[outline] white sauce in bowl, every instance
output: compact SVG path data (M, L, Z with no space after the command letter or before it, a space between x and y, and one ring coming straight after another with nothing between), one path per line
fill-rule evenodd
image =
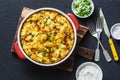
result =
M88 63L84 63L78 67L76 74L76 76L77 80L102 80L103 75L101 70L99 66L97 64L90 62L86 62Z

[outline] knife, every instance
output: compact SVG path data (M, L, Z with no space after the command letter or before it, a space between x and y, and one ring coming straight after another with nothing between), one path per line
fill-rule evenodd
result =
M110 33L108 27L108 26L103 13L102 8L100 8L99 11L99 15L103 21L102 20L102 25L105 33L108 38L109 43L112 53L113 57L115 61L119 61L119 58L115 47L113 41L110 37Z

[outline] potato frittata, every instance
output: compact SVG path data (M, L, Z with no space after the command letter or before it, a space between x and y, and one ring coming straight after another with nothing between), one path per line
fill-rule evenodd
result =
M75 38L73 29L71 24L67 18L61 14L55 11L47 10L42 10L38 12L34 14L33 14L29 17L26 20L22 26L22 28L20 34L20 38L22 47L24 51L29 57L35 61L45 64L50 64L55 63L63 59L69 53L73 46L74 42L74 38Z

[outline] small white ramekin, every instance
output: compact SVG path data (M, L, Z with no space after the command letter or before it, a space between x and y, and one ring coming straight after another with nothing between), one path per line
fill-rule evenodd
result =
M83 63L77 68L76 73L76 80L92 80L94 79L90 79L92 78L92 75L91 73L93 73L93 69L96 71L94 71L96 75L96 72L97 74L96 78L97 76L97 79L94 80L101 80L103 79L103 74L102 70L96 63L92 62L86 62L84 63ZM90 76L91 74L91 77L88 79L85 78L85 76ZM90 67L94 67L90 69L89 70L88 66ZM88 74L83 74L86 73ZM94 78L94 75L93 76ZM84 78L83 79L83 77L84 77ZM100 78L98 78L98 77L99 77Z
M117 40L120 40L120 23L117 23L113 25L110 30L112 37Z

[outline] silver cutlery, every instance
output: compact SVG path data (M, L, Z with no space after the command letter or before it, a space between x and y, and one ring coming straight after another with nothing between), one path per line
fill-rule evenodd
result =
M96 32L95 27L92 21L91 21L86 24L88 24L89 30L92 36L96 38L97 38L98 41L101 47L102 47L103 53L107 62L110 62L112 59L109 54L107 50L106 51L98 37L98 33Z
M103 12L101 8L100 7L99 14L100 17L103 21L102 25L105 33L108 38L109 43L113 56L113 57L115 61L119 61L119 57L114 44L112 38L110 38L110 34L108 26L105 18Z
M98 34L97 35L100 40L100 35L102 31L101 21L102 23L102 21L100 17L98 17L96 24L96 31ZM100 61L100 55L99 42L97 42L97 47L95 51L95 55L94 60L96 61Z

